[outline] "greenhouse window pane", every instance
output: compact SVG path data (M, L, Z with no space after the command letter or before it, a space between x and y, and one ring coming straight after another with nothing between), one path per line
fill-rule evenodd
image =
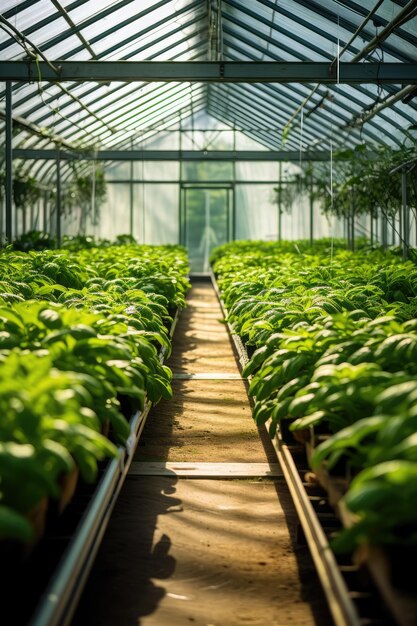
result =
M197 161L195 162L182 162L182 180L189 182L218 181L229 181L233 180L233 162L223 162Z
M142 140L139 138L134 138L134 149L150 149L165 150L169 149L172 150L179 149L180 145L179 131L168 132L164 132L164 122L162 122L160 129L154 131L149 138ZM173 124L177 125L178 122L174 119ZM155 139L155 133L157 133L157 137Z
M134 216L134 234L137 239L142 242L155 245L174 244L179 244L179 188L177 184L149 184L143 185L139 184L134 186L135 215Z
M18 4L19 4L18 0L3 0L2 5L2 12L5 13L14 9L18 12ZM41 0L38 0L35 4L40 4ZM42 0L44 2L50 0Z
M92 24L82 30L87 39L92 40L98 35L105 33L105 37L97 40L94 44L95 51L101 53L112 47L115 43L120 44L119 59L124 48L123 42L128 39L136 35L136 45L138 39L137 35L141 34L140 40L142 41L146 35L145 31L150 29L153 34L159 32L155 25L161 22L161 26L169 29L169 21L174 24L181 23L184 19L184 26L186 26L187 20L185 15L176 15L184 9L184 3L172 2L168 2L156 9L152 9L152 3L141 4L138 12L138 3L134 2L123 7L110 15L105 17L95 24ZM105 32L112 30L114 24L121 24L120 28L114 32ZM178 16L173 20L173 16Z
M54 15L55 15L57 19L51 20L50 25L53 32L56 32L55 22L60 21L60 17L58 11L49 0L39 0L35 3L32 3L32 6L21 11L17 10L12 17L8 18L15 28L16 28L20 31L25 31L30 28L33 30L33 26ZM9 10L4 6L5 2L3 0L1 4L1 11L3 15ZM63 25L61 21L61 28L68 29L68 24ZM14 6L18 9L18 3L14 1ZM32 38L33 34L28 36Z
M106 8L111 7L115 4L115 0L100 0L99 4L96 0L87 0L77 7L71 10L69 5L73 4L73 0L60 0L62 5L69 11L71 18L75 23L79 24L89 18L95 17L96 29L98 33L100 29L99 24L103 22L99 18L100 15ZM141 6L152 4L153 0L141 0ZM137 3L132 1L133 5ZM126 10L128 5L127 3Z
M179 179L179 163L171 161L143 161L145 162L135 161L134 164L134 178L141 179L143 174L143 179L147 181L150 180L169 180L173 181Z
M273 240L277 238L277 233L278 227L277 210L274 210L275 205L273 185L252 185L236 184L236 235L237 239L254 239Z
M243 181L247 180L258 181L264 181L278 180L279 176L279 164L272 162L238 162L236 164L236 181Z
M267 152L268 148L249 136L244 133L251 130L247 131L244 127L243 132L236 132L236 150L266 150Z
M52 21L45 26L37 29L28 38L41 48L47 42L54 37L66 32L69 38L71 35L67 22L61 17ZM26 16L27 25L33 25L34 20L33 9L29 9L29 13L25 12ZM25 27L18 27L19 30L25 30Z
M120 162L115 162L111 165L105 167L106 178L110 180L126 180L130 179L130 163L126 162L118 161Z

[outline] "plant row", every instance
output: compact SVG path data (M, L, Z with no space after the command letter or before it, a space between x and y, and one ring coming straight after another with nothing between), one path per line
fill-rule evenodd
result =
M171 344L169 334L173 311L183 306L188 283L188 265L185 250L179 247L155 247L130 245L85 249L21 253L8 250L0 253L0 458L0 536L29 542L34 530L29 519L35 507L46 498L59 498L63 481L76 467L85 481L95 481L98 461L117 454L116 444L125 443L130 431L128 420L134 411L143 409L146 398L155 403L162 397L171 398L171 371L159 360L161 346L169 354ZM110 426L111 440L105 435Z
M349 551L361 544L417 546L417 511L414 505L417 491L417 268L410 262L400 262L396 257L375 252L349 252L320 241L312 255L304 242L286 244L238 242L214 251L214 269L229 315L228 320L253 354L243 374L251 377L250 392L255 398L254 418L259 424L269 421L271 436L275 434L277 427L299 433L298 438L320 441L311 458L312 468L325 467L327 471L347 475L350 483L343 501L356 522L333 541L336 550Z
M137 243L133 236L126 234L117 235L114 241L94 237L90 235L63 235L60 247L66 249L77 250L84 248L107 247L117 245L125 245ZM39 251L46 249L52 249L57 247L57 241L55 236L48 232L36 230L30 230L17 237L11 244L12 248L15 250L28 252L32 250Z

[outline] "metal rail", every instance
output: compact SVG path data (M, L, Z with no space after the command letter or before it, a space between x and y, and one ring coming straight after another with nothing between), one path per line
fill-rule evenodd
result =
M248 362L249 358L245 347L241 339L234 330L232 325L227 321L227 327L231 336L238 359L239 364L242 371ZM224 302L221 296L220 291L217 284L216 278L212 270L210 272L210 278L221 308L223 315L226 321L228 317L228 312Z
M23 61L3 61L0 70L0 80L21 82L37 81L59 82L72 81L81 82L85 81L104 82L114 81L123 82L162 82L273 83L313 83L336 84L376 83L413 84L417 83L416 63L408 62L339 63L337 68L326 62L308 62L244 61L240 62L226 61L62 61L44 62L27 59Z
M108 464L71 540L64 553L34 613L27 626L66 626L70 623L87 580L121 489L133 459L136 448L146 422L152 403L146 402L144 410L135 414L130 422L130 434L125 447L119 446L119 455ZM169 335L172 339L180 312L178 308L171 326ZM167 350L163 347L160 352L160 361L163 362Z
M326 536L319 521L300 477L288 446L284 444L279 435L274 440L274 444L280 464L290 492L313 560L334 621L337 626L361 626L362 621L356 608L350 597L349 590L344 579L341 574L337 563Z

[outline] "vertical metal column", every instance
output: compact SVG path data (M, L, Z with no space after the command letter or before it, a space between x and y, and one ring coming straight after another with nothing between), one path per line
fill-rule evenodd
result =
M142 155L141 168L142 190L142 242L145 246L146 242L146 204L145 181L145 167L144 156L143 137L141 137L141 145Z
M407 200L407 175L405 169L403 169L401 175L402 199L402 256L403 260L406 260L408 256L409 245L410 227L409 210Z
M182 161L181 157L182 151L182 118L180 114L179 131L179 157L180 155L179 164L179 205L178 209L179 231L179 244L185 245L184 229L183 224L184 220L183 213L183 196L184 196L182 184Z
M280 242L282 239L282 163L280 160L279 164L278 179L279 177L278 184L278 200L277 204L278 214L278 241Z
M226 189L226 207L227 215L226 236L226 241L229 242L230 240L230 193L231 189Z
M61 185L61 163L60 152L58 149L58 156L56 162L56 232L57 248L61 247Z
M13 162L12 139L13 128L12 115L12 81L6 81L6 109L5 132L5 163L6 167L5 194L5 234L7 242L10 243L13 237L12 215L13 209Z
M355 191L353 187L351 197L351 250L354 251L355 249Z
M404 200L403 177L403 172L401 169L401 191L402 199L401 206L398 213L398 230L399 238L398 245L402 247L404 239L404 225L403 221L404 211ZM392 244L395 245L396 241L395 237L396 233L395 232L395 228L397 220L397 215L395 214L392 218Z
M133 182L134 168L134 164L133 160L130 160L130 173L129 196L129 233L131 237L133 237L134 219L133 213L134 211L134 189ZM133 152L133 139L131 139L131 149Z
M44 194L43 203L43 230L45 233L48 232L48 190L45 190Z
M186 246L187 244L187 188L184 188L183 195L183 211L184 215L183 228L183 245Z
M381 236L383 249L386 250L388 246L388 223L387 218L385 214L382 215L381 224Z
M211 227L210 204L210 190L204 190L205 206L205 226L204 231L205 233L204 248L203 271L208 273L209 269L210 245L210 231Z
M311 172L310 177L310 198L309 196L310 204L310 247L313 248L314 242L314 211L313 188L313 175L311 167L311 163L310 165Z
M32 230L34 229L35 209L33 202L32 201L30 208L30 230Z
M233 183L232 192L232 240L234 241L236 238L236 128L234 124L233 131L233 146L234 158L232 163L233 167L233 178L232 185Z

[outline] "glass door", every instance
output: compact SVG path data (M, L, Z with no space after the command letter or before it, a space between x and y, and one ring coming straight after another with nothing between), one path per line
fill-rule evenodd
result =
M233 196L231 187L201 186L186 186L182 188L182 214L183 218L182 229L182 242L187 247L190 261L191 273L204 273L209 271L209 260L212 249L228 241L230 237L231 204Z

